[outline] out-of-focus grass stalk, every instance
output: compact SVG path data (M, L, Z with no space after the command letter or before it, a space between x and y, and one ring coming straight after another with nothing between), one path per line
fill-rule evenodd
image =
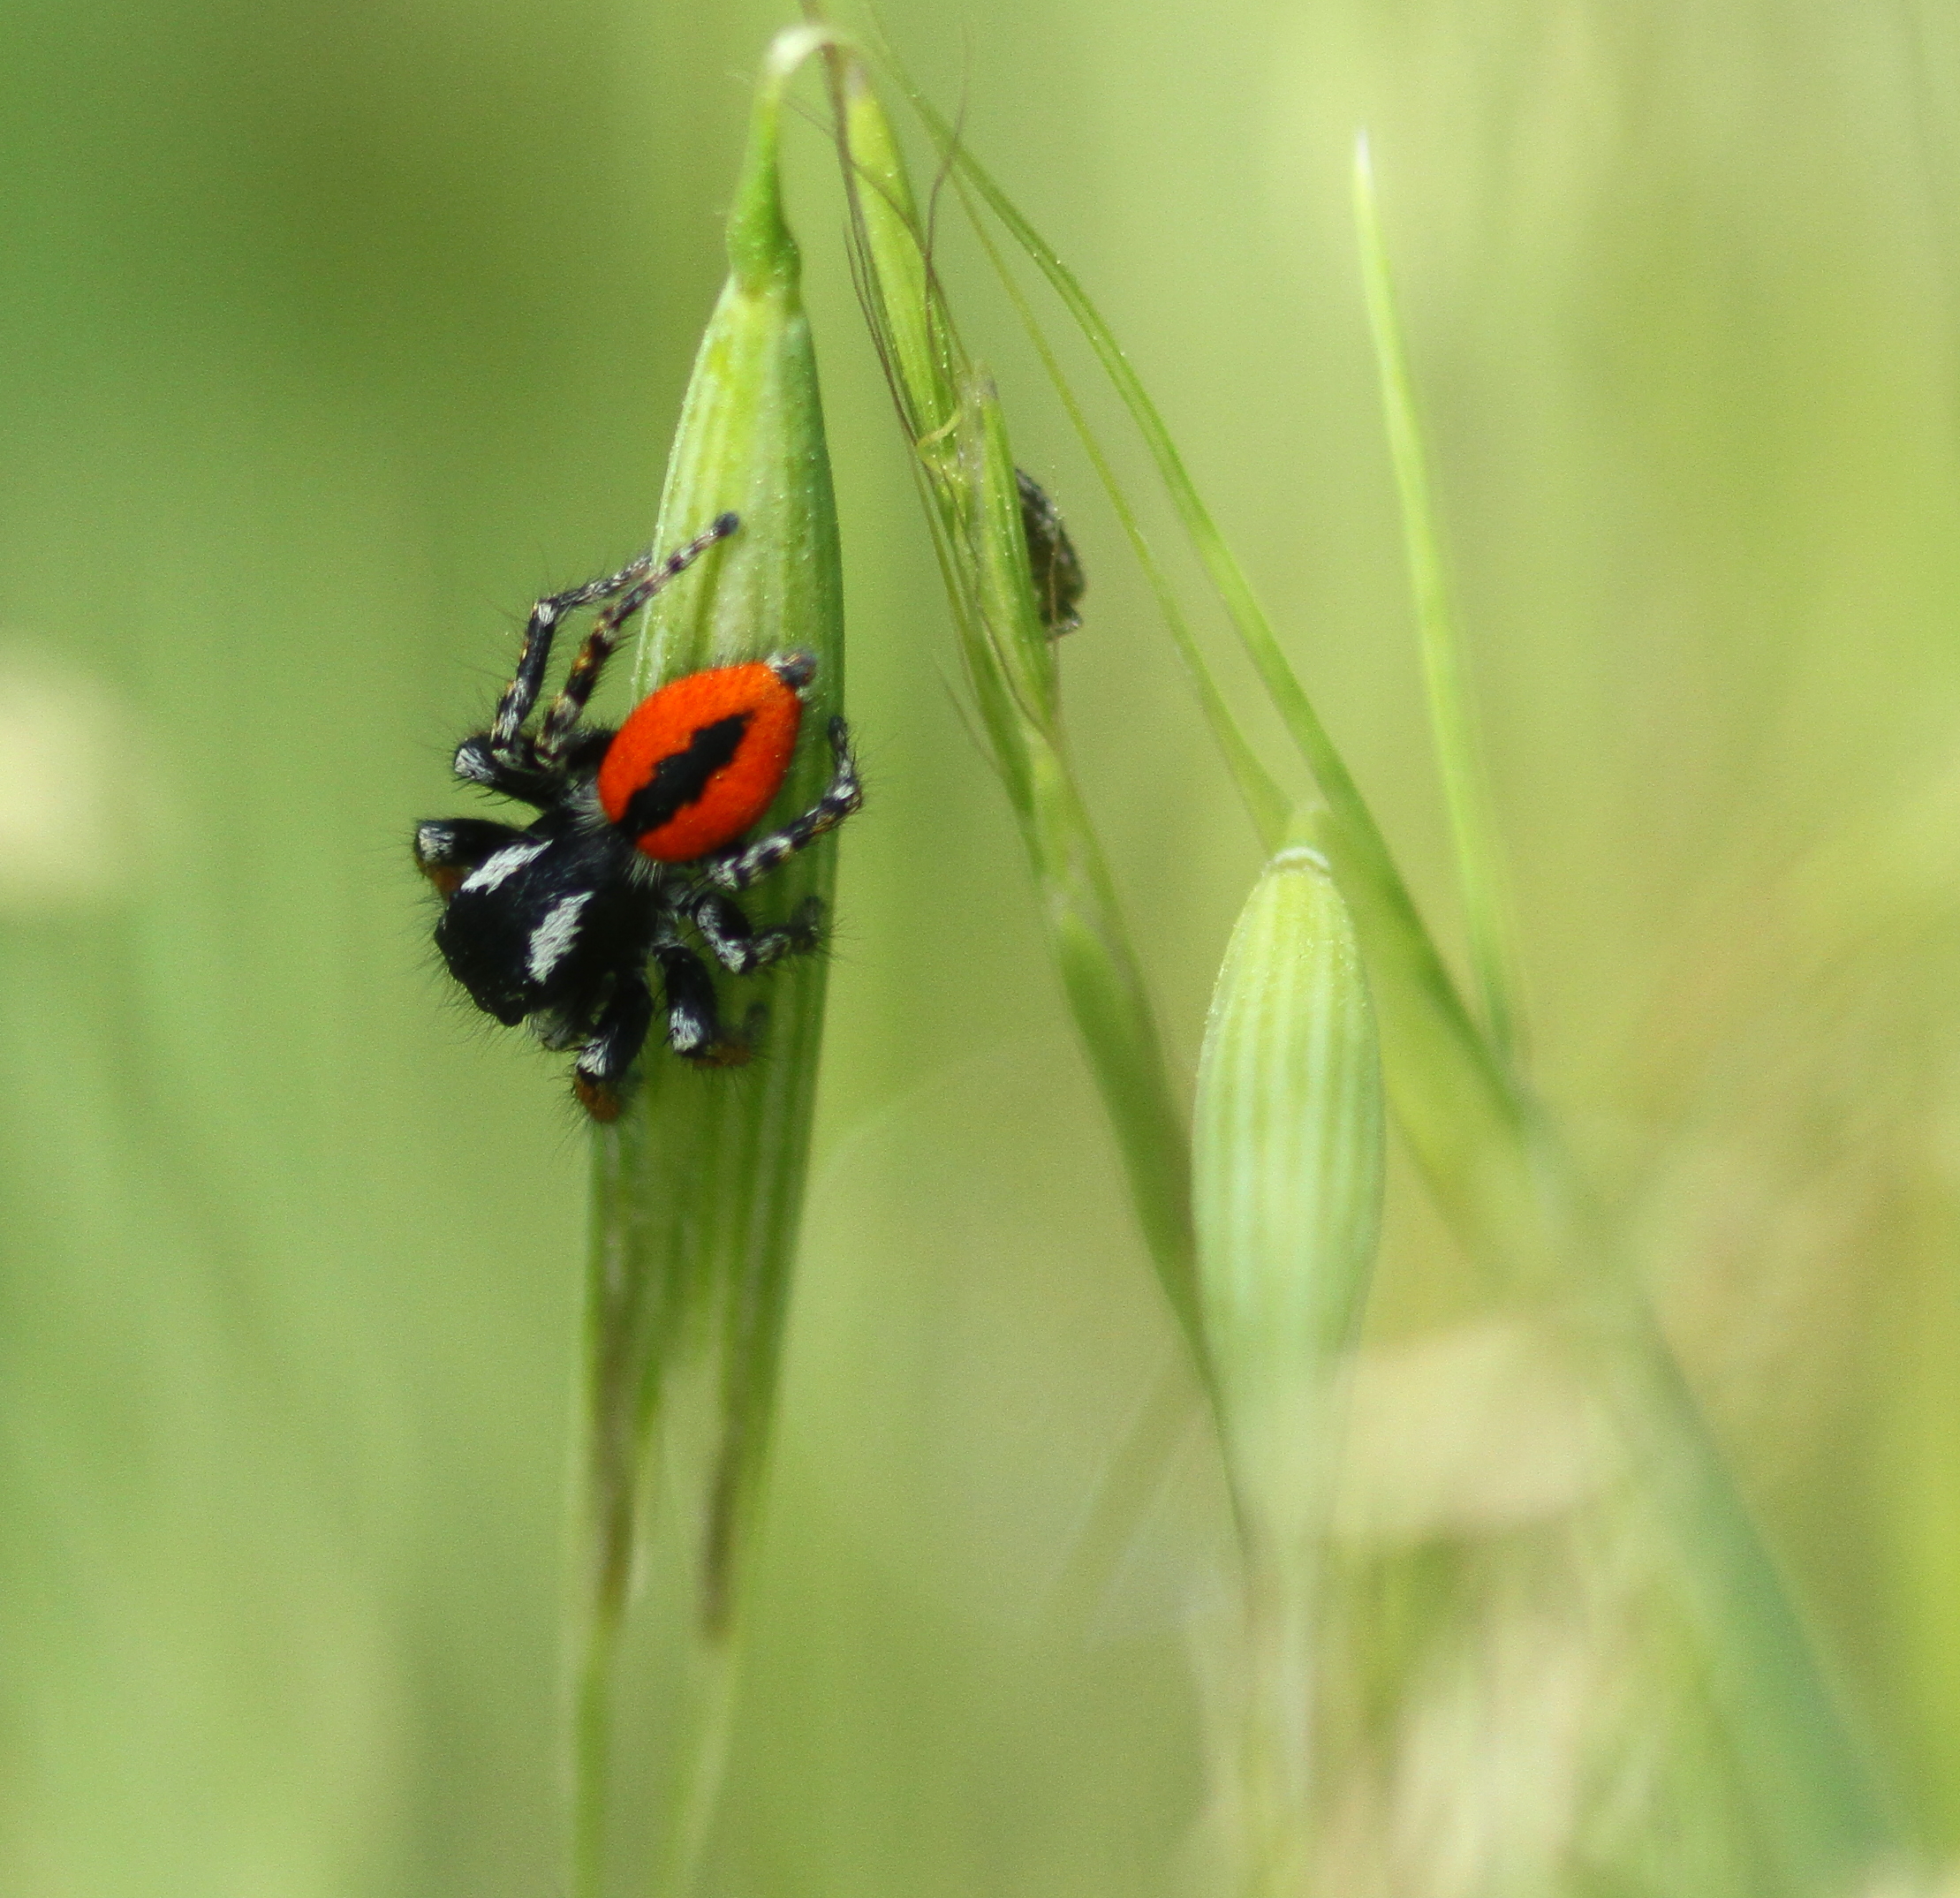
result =
M1766 1830L1794 1889L1832 1889L1848 1869L1884 1853L1895 1841L1870 1764L1818 1670L1809 1639L1646 1300L1615 1273L1583 1290L1577 1327L1661 1505L1676 1552L1678 1579L1699 1622L1719 1702L1741 1745L1759 1809L1773 1817ZM1430 709L1464 904L1470 958L1498 1072L1525 1108L1524 1125L1539 1150L1552 1236L1582 1278L1595 1259L1616 1265L1617 1246L1578 1189L1553 1132L1510 1076L1520 1030L1514 952L1506 922L1498 852L1433 504L1426 450L1364 132L1355 145L1353 198L1362 272L1403 517Z
M1230 1832L1244 1855L1236 1884L1250 1898L1296 1898L1311 1887L1314 1645L1340 1438L1339 1370L1353 1338L1379 1239L1386 1123L1374 1022L1351 919L1322 857L1296 846L1272 859L1239 918L1216 987L1199 1069L1193 1139L1193 1203L1198 1241L1199 1306L1245 1570L1246 1635L1237 1759L1220 1797L1237 1803Z
M737 1674L743 1575L760 1506L809 1144L826 971L822 957L780 964L756 987L768 1010L755 1062L743 1071L701 1072L651 1047L639 1098L615 1128L598 1130L586 1342L587 1463L582 1653L576 1686L576 1891L683 1894L692 1887L719 1786ZM637 669L638 690L706 666L802 647L819 659L798 754L776 811L806 808L830 768L820 735L842 702L842 568L812 340L799 296L799 256L781 210L776 147L783 88L823 35L801 26L780 34L763 63L746 157L728 228L731 275L705 332L670 461L655 544L681 542L726 510L739 517L738 533L653 604ZM829 841L795 858L770 879L764 901L785 915L812 894L829 900L835 854ZM683 1629L627 1636L656 1542L678 1579ZM656 1694L658 1769L644 1782L623 1732L645 1725ZM614 1822L624 1811L652 1818L623 1841Z
M1515 1059L1521 1026L1515 952L1512 948L1487 786L1464 677L1460 639L1431 497L1427 458L1376 200L1366 133L1355 144L1353 190L1364 286L1382 395L1386 431L1400 496L1405 544L1437 759L1463 895L1470 966L1486 1030L1501 1059Z
M1069 760L1061 720L1054 646L1036 603L1007 427L990 377L965 355L932 268L904 163L860 59L835 48L830 70L852 220L854 263L861 298L913 457L986 746L1005 787L1033 873L1048 942L1124 1161L1131 1199L1162 1284L1178 1320L1197 1346L1187 1143L1132 942Z
M1826 1892L1894 1849L1896 1834L1863 1745L1854 1735L1707 1424L1553 1126L1471 1016L1415 906L1374 816L1292 670L1249 583L1197 493L1163 422L1115 338L1073 275L916 88L907 89L942 159L970 184L1050 283L1078 325L1131 414L1241 642L1325 800L1298 821L1331 865L1352 911L1378 1012L1385 1078L1397 1122L1437 1203L1468 1251L1510 1295L1548 1299L1590 1362L1661 1507L1684 1594L1699 1630L1703 1654L1752 1786L1756 1821L1788 1891Z

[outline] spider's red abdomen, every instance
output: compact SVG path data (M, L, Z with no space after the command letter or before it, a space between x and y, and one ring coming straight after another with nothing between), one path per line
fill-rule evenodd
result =
M761 818L776 795L793 757L801 714L799 696L776 665L757 662L698 672L670 682L637 706L616 734L600 765L595 783L606 816L631 835L639 851L661 862L691 862L737 839Z

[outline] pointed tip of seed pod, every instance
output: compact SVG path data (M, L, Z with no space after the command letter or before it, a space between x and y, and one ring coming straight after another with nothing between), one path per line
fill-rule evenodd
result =
M1267 867L1271 871L1312 869L1321 873L1332 876L1331 865L1324 854L1315 847L1305 844L1295 844L1281 850L1270 860Z

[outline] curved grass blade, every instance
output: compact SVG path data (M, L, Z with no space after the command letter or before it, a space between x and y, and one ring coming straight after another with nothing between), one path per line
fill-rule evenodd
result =
M1207 726L1264 848L1276 851L1286 834L1293 805L1252 749L1207 665L1173 586L1042 329L983 221L972 214L966 182L958 178L957 184L977 235L1018 316L1097 473L1155 599Z

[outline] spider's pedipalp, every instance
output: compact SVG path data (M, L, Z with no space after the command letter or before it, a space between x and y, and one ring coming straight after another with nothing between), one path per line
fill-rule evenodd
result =
M612 994L574 1064L573 1085L576 1096L595 1121L609 1122L617 1118L623 1103L622 1092L628 1074L643 1045L654 1017L655 1003L643 971L624 972L617 979Z
M745 1064L753 1051L746 1039L730 1034L723 1026L713 979L699 955L674 939L655 947L654 954L661 967L667 1006L667 1040L675 1052L697 1065L722 1067Z
M427 820L417 825L412 845L416 866L445 899L451 897L467 876L500 849L520 841L524 834L511 826L486 820L458 819Z

